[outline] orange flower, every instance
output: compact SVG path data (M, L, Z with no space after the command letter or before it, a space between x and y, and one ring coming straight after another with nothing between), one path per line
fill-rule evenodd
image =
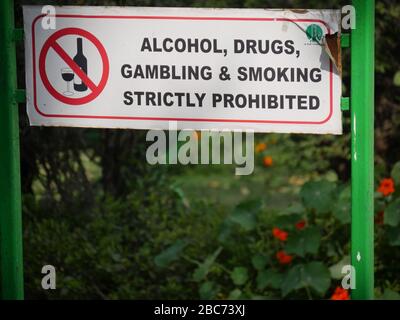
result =
M381 181L380 185L377 190L379 192L384 196L387 196L391 194L395 191L394 184L394 182L392 178L386 178Z
M273 162L272 157L270 156L265 156L263 159L263 164L265 167L269 167L272 166Z
M287 254L283 251L279 251L278 253L277 251L276 258L278 259L279 263L283 265L291 263L293 258L292 256Z
M301 230L305 228L306 222L305 220L301 220L295 224L295 226L297 230Z
M350 298L348 290L344 289L343 288L338 286L333 294L330 299L333 300L350 300Z
M258 153L265 151L267 148L267 147L266 143L258 143L255 148L255 152Z
M286 241L288 236L288 233L276 227L274 227L272 231L273 236L281 241Z

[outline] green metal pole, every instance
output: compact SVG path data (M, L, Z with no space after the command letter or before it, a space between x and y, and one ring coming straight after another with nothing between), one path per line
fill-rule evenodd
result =
M21 200L20 175L19 137L18 106L15 99L17 85L16 62L16 53L14 39L14 15L13 0L0 0L0 7L0 283L1 289L0 294L2 299L23 299L23 266L22 243Z
M352 215L351 238L351 248L352 264L355 268L356 288L352 290L351 295L352 299L373 299L374 295L374 182L374 59L375 0L353 0L356 16L356 25L351 34L351 119L352 153L351 167L352 173Z

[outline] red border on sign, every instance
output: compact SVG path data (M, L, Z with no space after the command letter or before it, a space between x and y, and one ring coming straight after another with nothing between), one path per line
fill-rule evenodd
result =
M52 114L43 113L37 106L36 87L36 70L35 47L35 25L38 20L46 14L41 14L34 19L32 23L32 39L33 73L34 97L34 106L36 110L40 115L45 117L62 118L94 119L117 120L144 120L167 121L207 122L227 122L250 123L292 124L312 124L316 125L323 124L329 121L333 114L333 70L332 61L330 61L330 83L329 87L330 97L330 104L329 113L326 119L319 121L303 121L257 120L235 119L192 118L145 117L108 116L84 115ZM252 21L269 22L273 21L298 22L310 22L321 23L327 30L329 36L331 31L328 25L323 20L317 19L299 19L277 18L251 18L229 17L191 17L169 16L123 16L91 15L57 14L56 17L65 18L76 18L111 19L130 19L153 20L202 20L206 21L210 20L219 21Z
M109 71L109 61L105 49L99 40L91 33L85 30L77 28L64 28L52 34L45 42L39 56L39 72L44 85L51 95L58 100L66 104L77 105L85 104L93 100L101 93L105 86L108 79ZM72 60L57 42L58 39L67 35L78 35L83 37L92 42L97 49L102 60L103 70L100 82L96 85L80 70L78 66L71 61L71 67L76 72L80 72L79 77L85 77L81 79L85 82L85 78L87 78L87 83L86 84L92 92L87 96L76 98L67 97L59 93L51 84L46 73L46 59L49 49L52 48L59 54L61 59Z

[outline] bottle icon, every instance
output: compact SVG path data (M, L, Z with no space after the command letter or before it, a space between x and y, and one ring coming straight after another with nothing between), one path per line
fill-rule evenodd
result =
M74 61L80 68L86 75L87 73L87 59L83 53L83 51L82 38L77 38L77 53L74 57L73 59ZM87 87L85 83L77 76L75 77L74 78L74 90L77 91L82 92L87 90Z

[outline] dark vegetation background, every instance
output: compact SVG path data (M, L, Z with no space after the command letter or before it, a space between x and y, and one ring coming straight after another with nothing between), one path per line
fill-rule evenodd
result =
M255 172L249 177L236 177L232 166L149 166L145 159L145 131L121 130L29 127L25 107L21 104L20 111L25 273L26 297L32 299L82 299L237 298L329 298L340 283L340 266L348 263L349 243L349 114L344 114L345 134L341 136L328 136L269 134L256 136L256 142L267 144L267 149L257 154ZM381 178L393 176L398 184L396 163L400 158L398 144L400 132L399 94L400 78L399 54L400 4L395 1L379 0L376 5L376 97L375 145L377 185ZM376 227L376 292L378 297L397 298L400 287L398 266L400 238L398 211L395 206L389 218ZM51 1L50 4L78 5L163 6L254 8L341 8L347 1L277 0L195 1L185 0L153 1L102 1L77 0L73 1ZM45 291L41 289L41 267L47 263L57 268L57 290ZM16 24L22 26L22 4L49 4L42 1L16 0ZM385 211L397 198L397 192L385 200L377 194L377 211ZM21 44L18 54L20 88L24 87L24 50ZM278 227L289 233L289 239L285 244L272 237L272 227ZM348 52L344 52L344 95L348 93L349 73ZM278 264L276 254L280 249L294 257L289 265ZM264 156L271 156L274 164L267 168L262 165ZM295 222L306 220L306 228L300 231L295 228Z

